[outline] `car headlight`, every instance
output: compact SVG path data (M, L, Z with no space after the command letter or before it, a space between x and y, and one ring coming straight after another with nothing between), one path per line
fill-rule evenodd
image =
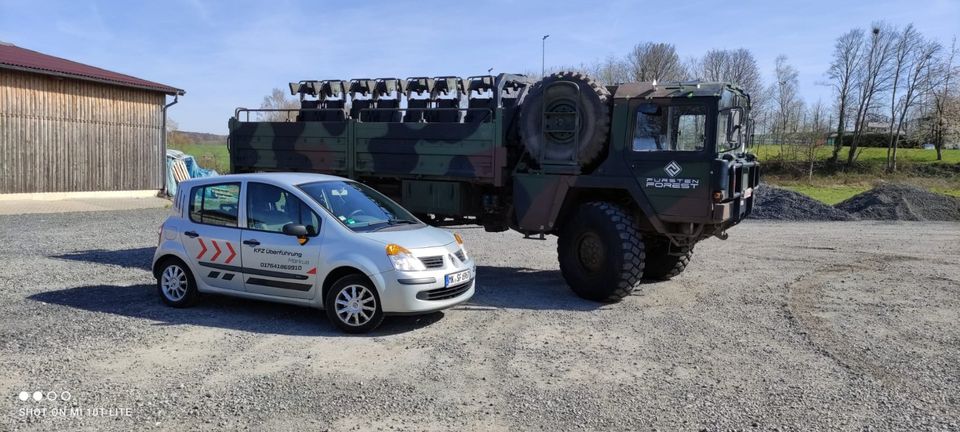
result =
M403 271L422 271L427 269L418 258L414 257L410 251L396 244L388 244L386 247L386 253L391 262L396 270Z
M458 233L454 233L454 235L455 239L459 246L462 252L465 259L465 261L468 257L466 249L464 243L463 239Z

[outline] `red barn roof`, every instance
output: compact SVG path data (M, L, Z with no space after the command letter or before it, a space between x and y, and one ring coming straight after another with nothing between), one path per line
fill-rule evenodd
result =
M0 69L11 69L97 82L160 92L171 95L183 95L184 91L177 88L119 73L48 55L0 42Z

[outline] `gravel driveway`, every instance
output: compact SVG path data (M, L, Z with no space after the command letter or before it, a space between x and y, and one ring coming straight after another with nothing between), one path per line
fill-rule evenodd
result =
M957 430L960 414L960 224L912 223L747 223L732 230L729 241L708 240L699 245L689 270L675 281L647 284L622 303L603 306L581 300L569 292L556 268L556 240L524 240L516 233L491 234L470 226L460 229L479 264L479 286L474 300L462 307L421 317L390 317L373 336L347 337L337 332L317 310L208 296L196 308L180 310L162 306L147 268L165 210L145 210L0 217L0 389L0 430L347 430L563 430L896 429Z

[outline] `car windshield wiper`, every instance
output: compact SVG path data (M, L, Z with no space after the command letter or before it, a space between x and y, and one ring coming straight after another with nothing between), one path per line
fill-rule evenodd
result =
M378 222L384 224L373 231L378 231L386 228L403 224L417 224L418 222L405 219L389 219L382 222Z

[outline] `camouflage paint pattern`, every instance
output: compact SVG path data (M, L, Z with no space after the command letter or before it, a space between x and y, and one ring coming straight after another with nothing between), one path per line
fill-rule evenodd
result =
M575 191L614 190L631 199L646 219L646 225L658 233L676 233L681 225L699 224L723 229L739 222L748 212L751 204L744 191L757 184L759 170L741 157L723 159L716 152L716 120L706 122L706 146L702 152L635 152L631 147L637 105L650 100L666 103L678 99L707 105L707 119L716 118L721 97L726 92L742 95L748 106L749 99L736 88L721 84L657 86L647 83L623 84L614 90L611 125L607 156L588 173L550 172L548 168L529 166L522 156L524 148L507 132L518 111L499 109L488 122L447 123L361 122L350 118L336 122L242 122L235 118L230 121L231 168L236 172L267 171L305 171L341 175L391 190L387 194L420 212L464 216L488 217L491 212L502 216L512 228L525 232L557 232L559 216ZM463 203L437 203L437 199L411 198L410 194L443 189ZM714 192L723 191L724 202L714 202ZM489 206L492 197L501 200L500 206ZM592 199L586 192L579 199ZM404 203L401 188L409 201Z

